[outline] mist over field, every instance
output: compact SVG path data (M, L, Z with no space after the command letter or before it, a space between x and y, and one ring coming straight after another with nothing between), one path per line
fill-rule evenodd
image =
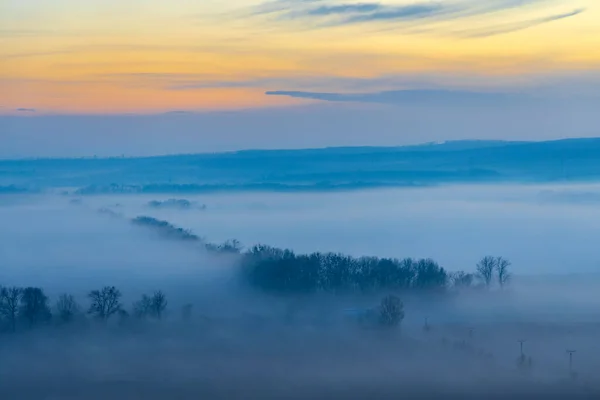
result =
M257 398L452 398L593 398L598 395L600 311L597 238L600 232L600 184L590 181L535 182L525 183L487 181L386 187L306 190L233 189L136 191L131 176L107 190L82 175L75 186L58 185L78 175L67 160L59 173L36 169L37 179L15 173L15 163L3 170L4 193L0 195L0 288L42 288L45 298L36 306L49 312L45 319L33 319L24 304L12 314L7 311L8 290L2 296L2 328L0 346L0 396L8 399ZM119 309L107 316L91 308L91 291L114 286L119 292ZM488 285L477 269L487 255L496 263L509 259L510 281L498 282L494 268ZM159 291L167 296L160 314L139 313L140 304ZM57 302L63 294L71 294L79 307L66 320ZM382 323L387 299L394 305L394 324ZM165 180L148 172L143 185L163 185ZM570 366L568 350L576 350ZM17 315L11 326L8 315Z
M537 186L511 185L455 186L319 193L246 193L191 195L184 198L206 206L206 210L147 207L147 203L155 199L167 199L177 195L144 195L98 196L82 199L83 204L93 208L108 207L127 216L149 215L191 230L212 242L220 242L234 238L248 246L264 243L305 253L315 251L333 251L359 256L434 258L451 270L465 269L474 264L483 254L503 254L519 266L517 273L525 275L587 273L598 271L600 260L596 260L596 239L600 231L595 221L600 215L600 210L595 203L588 204L559 198L561 194L600 193L600 185L543 185ZM558 199L549 199L552 194Z

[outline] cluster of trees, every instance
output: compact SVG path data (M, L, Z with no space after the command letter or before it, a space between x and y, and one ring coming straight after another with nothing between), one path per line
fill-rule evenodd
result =
M206 242L204 239L196 235L189 230L177 227L167 221L157 219L153 217L145 216L139 216L131 220L131 223L138 226L153 229L162 237L168 239L196 242L206 250L211 253L224 254L242 254L242 247L240 242L234 239L233 240L229 240L221 244L215 244ZM103 208L100 212L105 212Z
M461 272L449 273L432 259L401 259L370 257L353 257L336 253L327 253L297 254L290 250L261 245L256 246L244 251L239 241L232 240L219 244L208 243L190 231L176 227L168 222L145 216L139 216L131 221L136 225L154 229L164 238L196 242L209 252L219 254L234 254L239 256L243 280L255 288L269 293L288 294L311 293L321 291L334 293L355 292L400 291L413 290L442 291L450 287L463 289L479 285L489 288L496 277L499 287L504 287L510 280L510 262L502 257L485 256L477 265L476 273Z
M305 183L280 183L274 182L252 183L216 184L171 184L167 183L161 184L133 185L124 184L90 185L76 189L72 194L77 195L124 194L194 194L219 192L262 191L274 191L287 192L310 191L360 189L369 188L407 186L416 186L409 182L397 182L393 183L377 181L371 182L356 181L358 182L340 183L321 182Z
M401 259L370 257L361 257L357 258L337 253L317 253L297 255L293 251L258 245L241 254L242 258L242 271L246 281L252 286L267 292L284 293L310 293L320 291L336 293L389 291L396 292L416 291L441 292L449 288L464 289L474 287L490 287L495 276L501 288L506 285L510 278L509 268L510 262L502 257L485 256L477 265L477 273L469 273L462 271L450 273L433 260L429 259L416 260L411 258Z
M233 255L240 264L240 277L244 283L260 291L277 294L308 294L317 292L344 293L384 292L401 293L416 291L431 293L442 293L449 288L462 289L477 286L488 288L496 281L501 288L507 285L511 277L509 270L511 263L503 257L486 256L476 265L476 273L457 272L449 273L431 259L400 259L369 257L353 257L336 253L295 254L294 251L259 245L243 251L239 241L233 240L217 245L208 243L191 232L174 226L165 221L143 216L131 220L134 224L155 229L162 236L171 239L196 242L212 253ZM53 306L42 289L35 287L0 287L0 329L14 332L19 327L33 328L48 323L67 324L81 318L86 314L72 295L62 294ZM129 312L123 307L121 292L115 287L109 286L88 293L89 304L86 313L98 321L106 321L115 315L122 319L133 318L140 320L151 319L162 320L167 306L166 295L160 291L144 296L133 304ZM372 315L379 325L393 327L400 323L404 316L403 305L399 297L391 295L384 298ZM184 318L189 318L192 309L189 304L182 310Z
M137 301L133 303L129 311L123 306L121 293L115 286L107 286L97 290L93 290L88 293L88 305L87 310L82 308L73 295L67 294L61 294L52 306L49 299L41 288L33 287L22 288L16 287L0 287L0 332L15 332L19 330L29 330L48 325L65 326L78 322L88 322L92 320L104 324L110 319L117 318L120 323L131 321L143 321L152 320L159 321L164 318L168 302L165 294L161 291L157 291L150 295L144 295ZM356 322L372 327L393 328L399 325L404 318L404 307L400 298L395 295L386 295L378 306L371 309ZM187 321L191 316L191 304L182 307L182 318Z
M487 288L491 287L495 278L500 288L504 287L509 283L511 276L509 269L511 265L510 261L502 257L498 257L486 256L477 264L476 268L478 276Z
M117 316L122 319L132 317L141 320L153 319L162 320L168 303L165 294L161 291L157 291L150 295L145 295L133 304L131 313L126 310L122 303L122 294L115 286L108 286L101 289L92 291L88 293L89 304L86 312L78 303L73 295L67 294L60 295L54 305L50 303L49 299L41 288L33 287L22 288L16 287L0 287L0 330L14 332L19 328L29 329L53 323L59 325L69 324L82 319L87 315L100 322L107 322L112 316Z
M402 260L372 257L363 257L357 258L337 253L315 253L304 255L297 255L292 251L259 245L253 247L242 254L242 271L246 281L254 287L268 292L287 293L307 293L322 291L335 293L379 291L383 290L394 291L410 289L435 291L446 288L450 280L451 276L432 259L417 260L407 259Z
M240 257L241 278L253 288L269 293L286 294L306 294L322 291L333 293L380 292L404 293L409 290L440 293L451 287L461 289L472 287L478 279L482 288L489 288L495 278L501 288L510 281L509 261L501 257L485 256L477 265L477 274L461 272L450 274L431 259L418 260L408 259L401 260L372 257L357 258L333 253L314 253L306 255L296 255L293 251L264 246L256 246L242 253L238 241L231 241L214 247L212 251L234 253ZM84 317L85 313L72 295L62 294L52 307L43 289L35 287L0 287L0 330L15 332L18 327L32 328L49 323L67 324ZM122 320L133 318L140 320L154 319L159 321L163 318L168 303L165 294L159 290L133 303L129 313L123 306L121 292L112 285L88 293L89 304L86 313L96 320L104 322L116 315ZM399 324L404 317L403 303L398 296L390 295L384 298L379 306L367 318L380 326L393 327ZM184 318L189 318L191 309L189 305L182 310Z
M172 209L189 210L193 208L203 210L207 209L205 204L198 205L185 199L169 199L164 201L153 200L147 203L148 207L159 209Z
M159 220L155 218L146 216L138 216L130 221L135 225L152 228L162 236L170 239L192 241L201 241L201 238L194 234L189 230L176 227L168 222L163 220Z

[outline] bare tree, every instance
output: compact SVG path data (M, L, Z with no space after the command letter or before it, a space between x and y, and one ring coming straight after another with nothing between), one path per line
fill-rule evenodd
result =
M20 308L19 313L27 322L30 328L42 322L48 321L51 317L51 313L47 297L41 288L33 287L28 287L22 290L22 294L20 300Z
M23 292L21 288L15 287L6 288L5 286L0 289L0 315L8 321L11 331L15 333L16 327L17 319L19 315L19 306L22 295Z
M167 302L165 294L161 291L157 291L151 296L143 295L141 299L133 304L133 312L135 317L140 319L144 319L148 317L159 319L161 319L167 306Z
M471 287L473 282L474 278L473 274L464 272L465 271L458 271L450 275L452 276L451 277L452 285L454 288L467 288Z
M508 269L511 264L508 260L501 257L497 257L495 261L496 265L495 264L497 276L499 287L502 288L510 281L511 275Z
M485 285L489 288L492 282L494 274L496 263L496 259L491 256L486 256L480 260L476 267L478 275Z
M403 302L396 296L392 295L388 295L382 299L379 312L380 316L380 321L381 325L388 327L392 327L397 326L404 318Z
M101 320L105 321L120 310L122 306L120 302L121 295L120 291L113 286L107 286L99 290L91 291L88 295L91 301L88 313L94 315Z
M168 303L165 294L161 291L156 291L150 299L150 311L152 316L157 319L161 319Z
M144 319L148 317L151 313L151 308L152 304L151 298L144 294L141 299L137 301L133 304L133 314L136 318L140 319Z
M67 294L61 294L58 299L55 306L56 314L59 320L63 323L67 323L71 322L80 311L80 308L75 299L74 296Z

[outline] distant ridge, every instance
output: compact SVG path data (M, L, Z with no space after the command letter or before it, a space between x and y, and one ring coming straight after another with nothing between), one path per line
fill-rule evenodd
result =
M393 146L337 146L284 149L261 149L261 148L214 152L188 153L168 154L149 156L137 156L133 157L125 156L117 156L99 157L93 156L71 157L43 157L8 159L0 159L0 163L6 162L31 161L72 160L104 160L127 159L150 159L179 157L212 156L239 154L264 153L279 153L283 154L298 153L346 152L346 153L370 151L375 152L418 151L456 151L483 148L505 146L518 144L535 143L545 143L543 142L517 141L487 140L468 139L462 140L436 141L405 145Z
M8 160L0 161L0 188L34 188L38 190L68 187L82 194L121 193L165 193L169 191L205 193L213 191L330 191L401 187L415 187L442 184L584 182L600 182L600 138L535 142L471 140L436 142L394 147L339 147L307 149L267 150L256 149L232 152L160 156L139 158L103 158Z

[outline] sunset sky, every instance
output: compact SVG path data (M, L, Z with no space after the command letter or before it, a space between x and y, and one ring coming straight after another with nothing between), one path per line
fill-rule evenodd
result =
M502 93L519 91L538 94L583 95L597 93L600 71L600 3L595 0L386 0L377 2L344 0L85 0L1 0L0 5L0 114L21 116L57 114L152 114L176 111L215 111L266 108L277 109L325 103L322 93L347 94L368 94L409 89L440 89ZM269 92L281 92L279 96L265 94Z

